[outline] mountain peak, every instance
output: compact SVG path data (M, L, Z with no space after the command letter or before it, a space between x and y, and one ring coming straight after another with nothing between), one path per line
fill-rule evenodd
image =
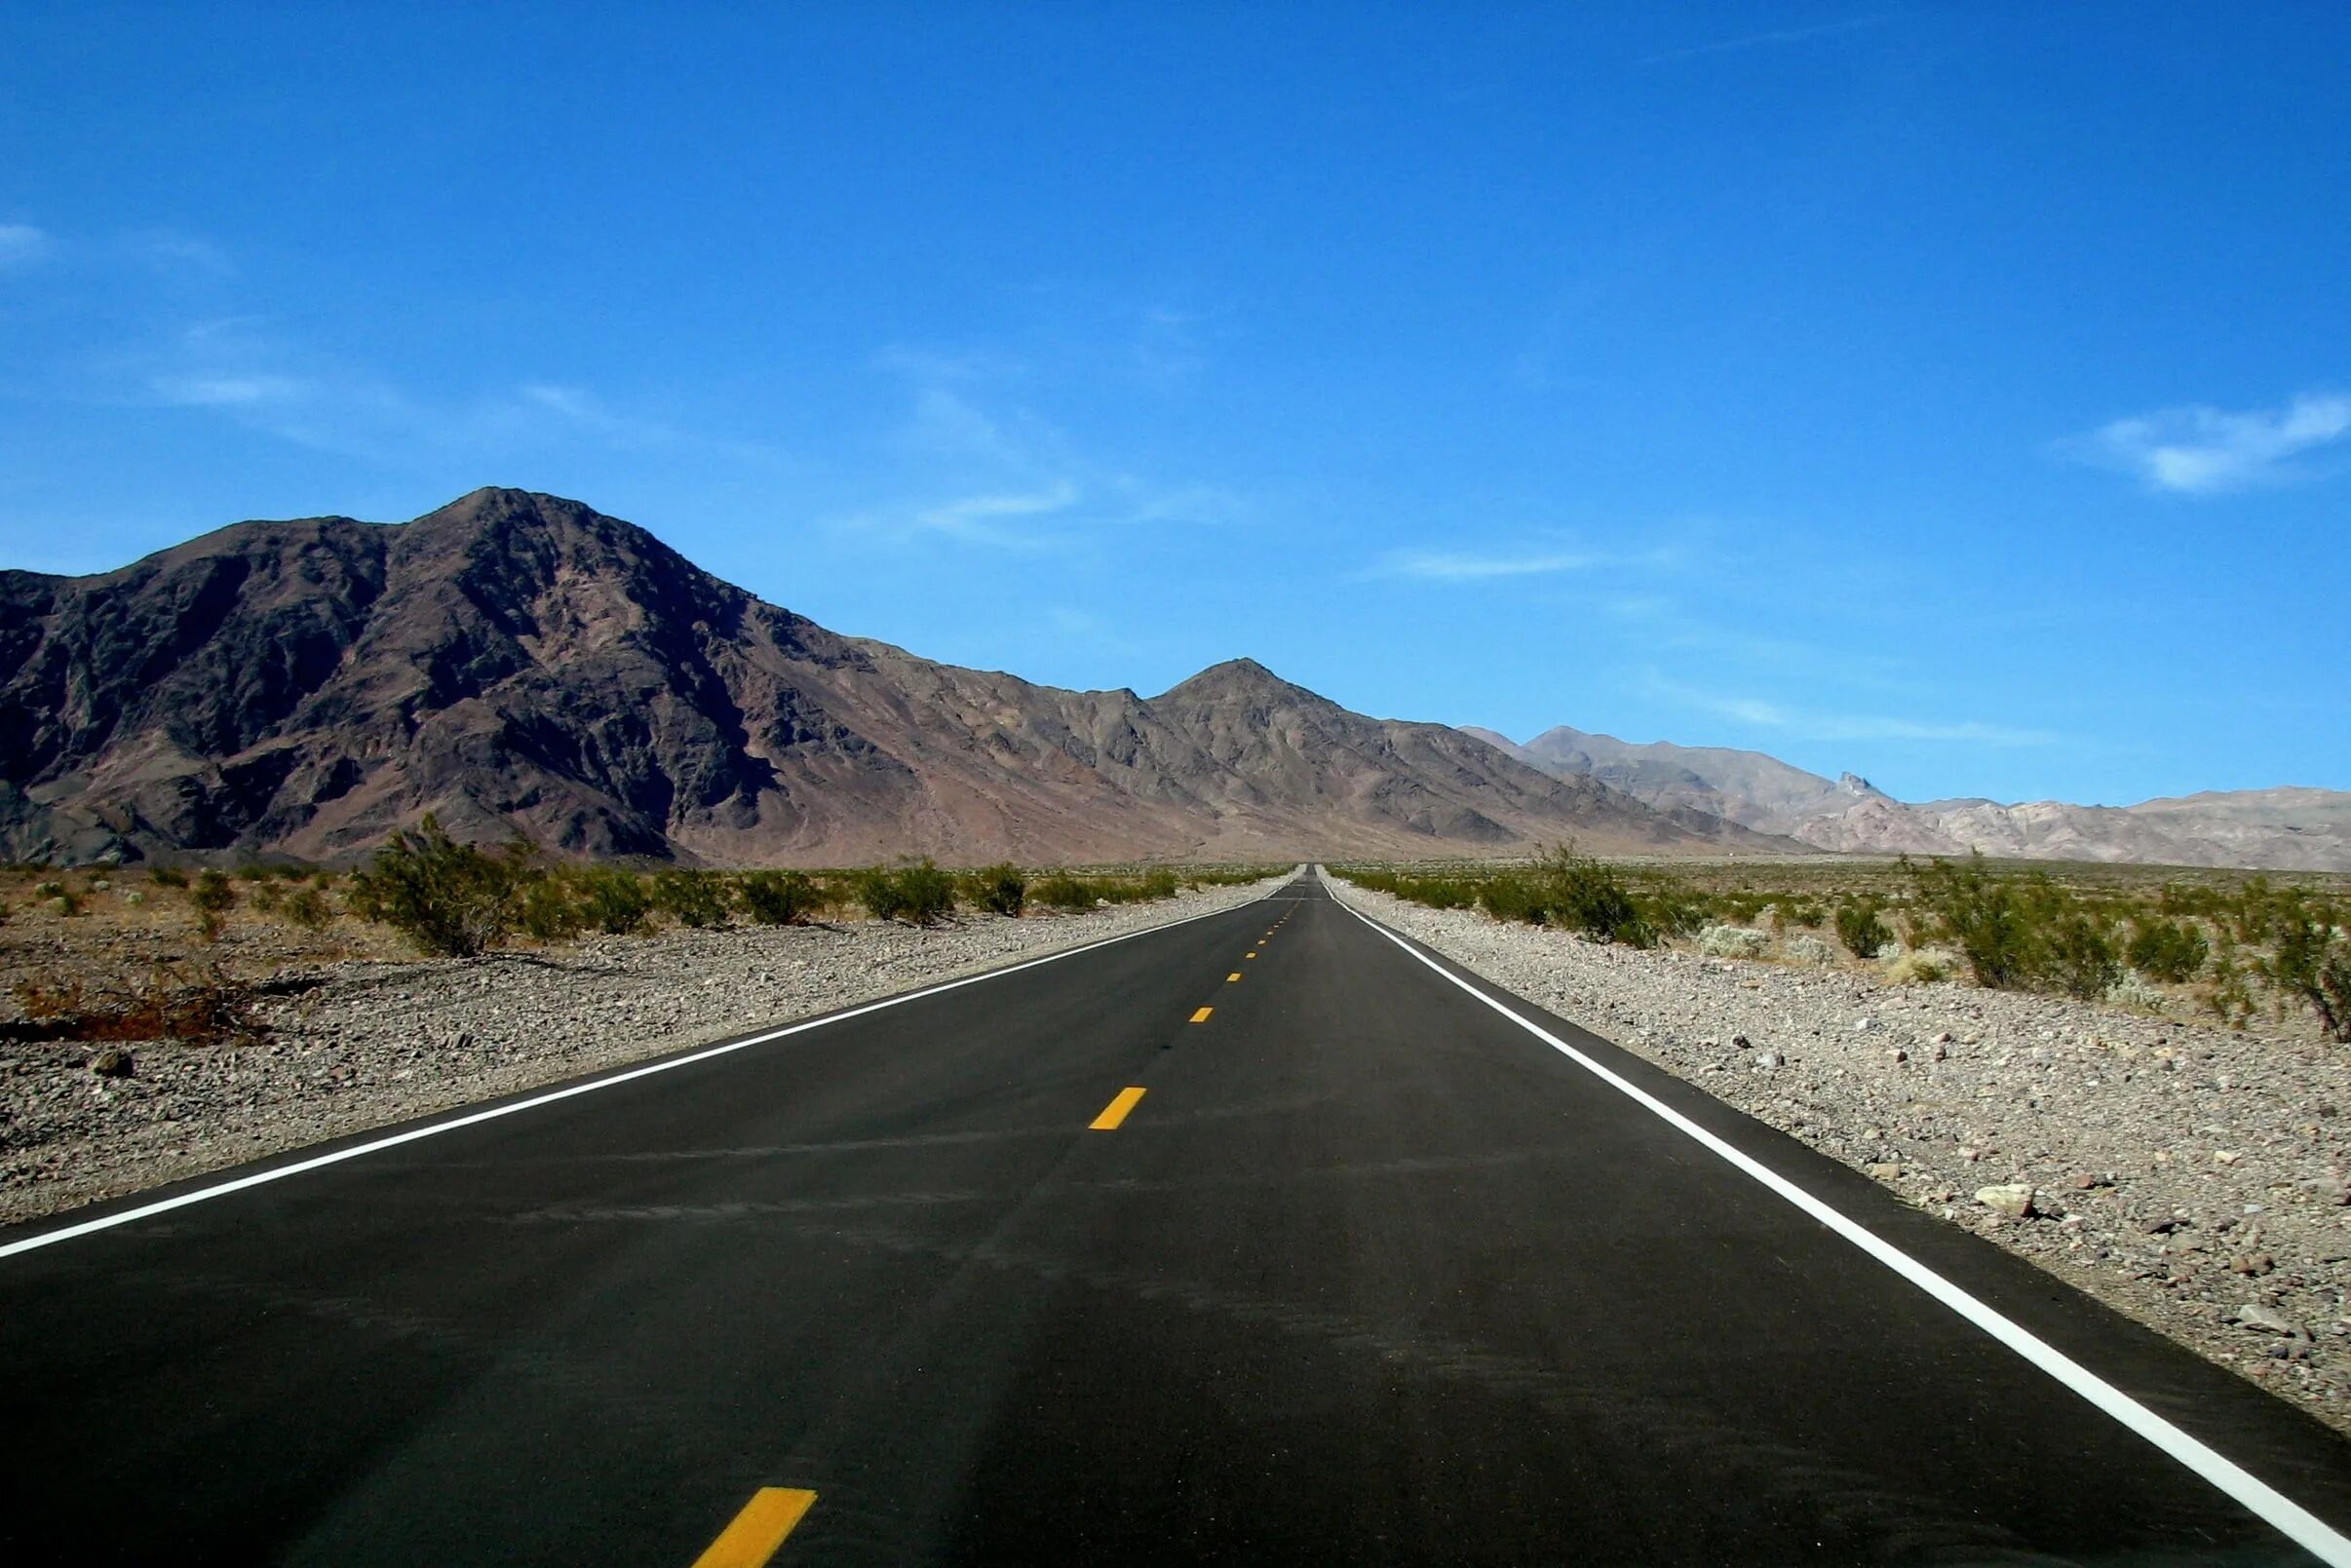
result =
M1329 701L1309 690L1282 678L1253 658L1241 657L1209 667L1150 702L1248 699L1285 699L1322 704Z

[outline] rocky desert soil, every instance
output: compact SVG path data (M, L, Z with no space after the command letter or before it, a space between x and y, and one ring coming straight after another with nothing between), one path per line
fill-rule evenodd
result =
M449 961L365 957L300 962L301 939L286 930L234 930L218 956L226 970L270 973L272 990L251 1009L260 1030L244 1042L202 1046L164 1041L125 1045L128 1063L104 1060L104 1049L74 1041L0 1043L0 1223L19 1221L313 1143L641 1059L1252 900L1289 876L1259 884L1202 890L1158 902L1016 919L973 914L931 929L873 922L670 932ZM145 954L180 951L187 940L166 917L151 923L17 921L0 933L0 971L64 978L119 973ZM381 932L362 929L355 941L382 949Z
M1602 946L1555 930L1499 923L1477 911L1432 909L1332 880L1341 899L1509 991L1613 1041L1750 1114L1869 1174L1912 1204L2009 1248L2151 1327L2351 1433L2351 1051L2282 1023L2229 1031L2076 1002L1944 983L1901 986L1842 969Z

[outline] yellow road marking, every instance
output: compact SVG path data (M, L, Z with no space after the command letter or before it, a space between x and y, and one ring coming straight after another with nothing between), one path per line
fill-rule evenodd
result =
M1108 1105L1090 1125L1090 1129L1100 1130L1116 1129L1144 1095L1147 1090L1139 1087L1131 1087L1121 1090Z
M1245 958L1253 960L1258 955L1255 951L1252 951L1245 954Z
M1213 1013L1213 1008L1204 1006L1197 1010L1191 1016L1190 1021L1195 1024L1207 1021Z
M713 1544L696 1560L692 1568L763 1568L818 1498L814 1491L765 1486L758 1490Z
M1228 975L1228 983L1238 981L1242 976L1241 972L1235 972Z

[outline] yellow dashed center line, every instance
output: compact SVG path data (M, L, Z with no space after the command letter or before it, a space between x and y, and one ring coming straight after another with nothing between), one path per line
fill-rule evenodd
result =
M763 1568L818 1498L814 1491L765 1486L757 1491L713 1544L695 1561L693 1568Z
M1245 958L1253 960L1257 956L1257 952L1252 951L1245 954Z
M1237 981L1241 979L1242 975L1240 972L1235 972L1228 975L1227 979L1228 983Z
M1120 1126L1147 1091L1142 1087L1130 1087L1121 1090L1105 1108L1090 1125L1090 1130L1113 1130Z
M1197 1024L1207 1021L1213 1013L1214 1008L1205 1006L1200 1008L1191 1015L1190 1022Z

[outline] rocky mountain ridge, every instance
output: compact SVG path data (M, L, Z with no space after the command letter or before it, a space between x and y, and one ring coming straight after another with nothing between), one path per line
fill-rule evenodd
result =
M1832 782L1759 752L1661 743L1635 744L1560 725L1520 746L1489 730L1465 731L1561 778L1594 778L1664 811L1695 810L1825 850L1861 854L1963 855L1978 848L1987 857L2351 872L2351 792L2287 786L2155 799L2125 807L2083 806L2052 801L2007 804L1977 798L1905 804L1851 773Z
M486 488L405 524L372 524L342 517L239 523L94 578L0 571L0 854L22 860L197 854L348 859L429 811L459 835L499 839L520 831L558 854L667 858L724 864L845 864L926 853L954 863L1512 854L1571 837L1605 852L1783 853L1795 846L1680 808L1653 809L1595 778L1553 776L1444 725L1366 718L1239 659L1151 699L1128 690L1078 692L932 662L886 644L838 634L703 572L642 529L550 494Z

